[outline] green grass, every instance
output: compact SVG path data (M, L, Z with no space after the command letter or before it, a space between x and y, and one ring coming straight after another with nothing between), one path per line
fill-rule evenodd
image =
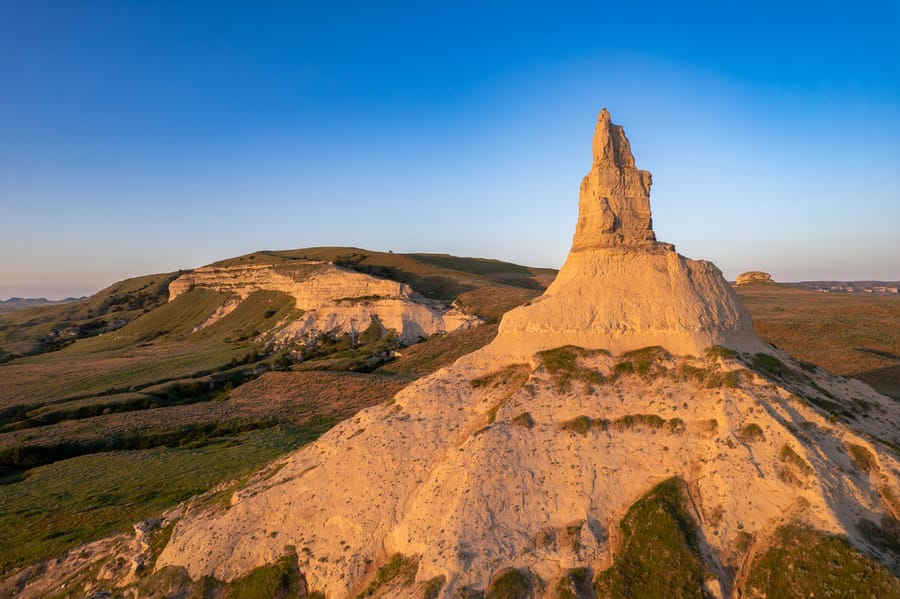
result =
M254 338L263 332L273 329L277 323L286 317L291 316L297 317L301 314L295 307L295 299L284 292L268 291L255 291L234 308L231 312L221 319L194 334L197 339L217 338L223 341L232 343Z
M680 363L676 370L676 376L683 380L692 380L706 388L736 388L740 385L741 371L725 371L718 367L699 367L684 363Z
M614 366L614 372L619 375L632 374L636 374L642 377L648 377L656 375L665 370L665 367L660 363L664 360L671 358L671 356L664 348L657 346L651 346L623 353L620 357L620 361Z
M541 362L553 379L558 391L563 392L570 390L572 381L579 380L589 385L598 385L604 382L604 376L595 370L582 367L578 362L579 358L593 353L580 347L570 345L543 351L538 354Z
M231 583L229 597L233 599L285 599L302 596L306 589L306 585L298 567L296 554L290 552L272 564L264 565L253 570Z
M54 351L66 346L77 339L107 332L165 303L168 298L168 283L180 273L164 273L128 279L114 284L86 299L71 303L26 309L11 313L0 314L0 344L11 354L24 355Z
M498 326L494 324L480 326L470 329L433 337L423 342L402 349L400 357L378 368L376 372L386 374L393 374L413 378L425 375L450 364L463 355L470 353L490 343L496 335Z
M702 598L702 566L696 524L685 509L686 501L685 483L677 478L671 478L657 485L628 509L620 524L622 532L622 545L612 566L595 578L594 585L598 596L626 599Z
M786 365L777 358L769 354L763 353L756 353L751 360L751 367L762 374L779 378L787 375L790 371Z
M219 443L193 449L169 448L104 453L74 458L33 469L19 483L0 485L0 525L5 541L0 544L0 575L17 567L52 557L70 548L115 532L128 530L133 523L153 516L189 497L205 491L219 483L245 474L310 440L299 427L279 426L275 428L238 435L232 443L225 439Z
M127 346L137 342L151 341L163 338L176 338L185 335L212 315L228 298L227 294L200 288L196 288L183 293L173 300L137 318L124 327L111 334L93 338L80 344L81 351L89 348L93 351L104 349L115 349Z
M871 385L878 391L900 400L900 365L895 358L900 342L900 297L894 295L821 293L785 287L762 288L741 286L736 289L751 313L755 330L762 338L773 343L795 358L816 364L834 373L859 379Z
M514 568L508 568L498 573L491 583L484 599L527 599L530 597L531 585L526 575L518 569Z
M743 596L750 598L862 597L893 598L900 597L900 582L886 567L856 550L845 539L796 525L787 525L777 529L774 542L750 567Z
M408 587L414 584L416 574L418 570L418 560L413 557L408 557L398 553L393 555L389 561L378 570L375 577L372 581L367 589L357 595L355 599L361 599L375 595L377 592L389 586L397 586Z

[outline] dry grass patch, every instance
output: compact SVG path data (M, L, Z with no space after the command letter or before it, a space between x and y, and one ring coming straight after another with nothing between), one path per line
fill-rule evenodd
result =
M757 423L751 422L747 422L742 428L737 431L736 435L741 441L748 442L754 442L765 441L765 436L762 428Z
M849 443L846 446L850 458L855 467L862 472L866 473L870 473L878 471L879 467L876 459L873 453L865 447L857 444Z

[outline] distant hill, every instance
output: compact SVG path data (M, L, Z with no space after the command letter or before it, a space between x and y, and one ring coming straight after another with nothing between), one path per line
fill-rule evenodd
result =
M6 300L0 300L0 312L7 312L30 308L49 306L72 303L86 298L86 296L77 298L69 297L58 300L50 300L46 298L33 298L11 297Z

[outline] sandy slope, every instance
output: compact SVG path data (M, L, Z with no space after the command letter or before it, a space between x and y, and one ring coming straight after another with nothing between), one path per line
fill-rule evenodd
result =
M594 386L576 380L565 393L539 362L513 370L489 385L474 388L471 381L485 373L472 369L477 353L400 392L394 404L367 409L334 429L318 442L276 463L271 479L264 474L233 496L229 508L190 514L180 522L158 565L182 565L194 579L206 574L229 580L279 557L287 544L296 546L311 589L326 591L328 597L344 597L358 591L374 568L395 552L421 556L418 581L442 574L448 578L447 593L466 584L484 588L493 573L508 565L528 567L545 581L556 580L563 569L583 565L597 571L609 563L615 524L630 504L657 482L677 474L688 482L699 512L704 538L721 565L721 588L732 588L723 566L740 564L733 549L738 531L762 536L787 519L799 518L822 530L844 533L861 543L853 525L862 517L877 521L885 509L879 488L897 489L900 464L877 443L839 423L832 423L791 390L744 371L739 388L708 389L676 375L675 360L664 360L667 369L649 377L630 375ZM900 439L898 406L862 384L817 373L811 377L823 390L871 402L873 418L860 423L861 428L896 443ZM581 415L612 420L639 413L684 421L680 424L592 427L585 435L563 429L560 425ZM845 443L861 444L878 456L879 471L870 475L857 471L846 454ZM583 358L583 366L608 375L616 360L602 355ZM779 455L786 443L806 461L811 472L784 462ZM762 427L764 441L742 441L739 430L750 421ZM530 429L512 420L527 411L536 423ZM567 531L571 526L577 527L578 551ZM740 368L735 361L709 368ZM498 406L494 423L489 425L490 412Z

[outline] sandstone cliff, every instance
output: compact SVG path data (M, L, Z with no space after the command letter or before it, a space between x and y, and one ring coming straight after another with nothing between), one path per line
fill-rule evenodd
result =
M736 285L744 285L757 283L761 283L765 284L770 283L774 283L770 274L762 271L749 271L738 275L736 281Z
M296 260L286 264L235 265L203 267L182 275L169 284L169 301L173 300L191 288L201 287L232 294L237 298L223 306L202 328L225 316L253 292L263 290L283 292L293 297L300 315L280 324L270 338L276 347L297 342L304 343L313 341L324 334L335 335L348 334L354 338L375 322L385 331L394 331L403 343L412 343L436 333L450 332L476 325L480 322L478 318L437 302L429 301L415 292L406 284L345 269L328 262L308 260Z

